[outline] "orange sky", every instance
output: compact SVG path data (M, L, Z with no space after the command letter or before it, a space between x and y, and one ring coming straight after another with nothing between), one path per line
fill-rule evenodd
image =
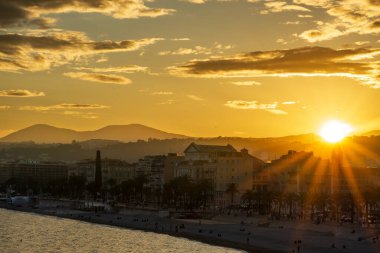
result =
M79 130L94 129L113 124L140 123L166 131L193 136L231 136L250 137L277 136L313 132L317 132L322 124L332 118L348 122L359 132L380 128L379 56L380 4L375 1L355 0L330 1L322 0L269 1L251 0L162 0L150 1L132 0L100 1L68 0L33 0L0 1L0 136L33 124L42 123Z

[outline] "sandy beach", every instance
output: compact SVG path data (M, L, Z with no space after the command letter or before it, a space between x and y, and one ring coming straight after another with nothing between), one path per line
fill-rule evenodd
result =
M214 245L238 249L248 252L296 252L309 253L350 252L354 253L363 252L380 252L380 243L377 239L379 234L379 230L366 228L359 228L357 224L348 224L338 225L326 223L318 225L307 222L281 221L271 221L268 226L259 226L267 220L261 216L250 218L239 216L220 215L210 220L189 220L169 218L160 218L157 212L138 210L123 210L118 214L82 211L59 208L43 208L35 209L23 207L12 207L8 206L5 208L15 210L78 220L86 222L101 224L164 234L191 239Z

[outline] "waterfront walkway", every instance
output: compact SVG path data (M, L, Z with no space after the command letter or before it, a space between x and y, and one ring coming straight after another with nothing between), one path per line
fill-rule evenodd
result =
M312 253L347 252L358 253L363 252L370 253L380 252L379 231L375 229L361 228L356 225L348 224L338 225L325 223L318 225L307 222L291 221L268 221L262 216L250 218L236 216L220 215L215 217L211 220L188 220L168 218L160 218L157 212L137 210L124 210L117 214L105 213L98 213L66 209L48 208L39 209L23 208L19 207L15 210L32 212L96 223L160 233L192 239L211 244L244 250L248 252L293 252Z

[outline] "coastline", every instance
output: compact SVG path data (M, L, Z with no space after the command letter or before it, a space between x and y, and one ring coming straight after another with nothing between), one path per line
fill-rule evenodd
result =
M110 226L114 227L153 233L163 234L175 237L187 239L211 245L239 250L246 252L261 253L282 253L285 252L268 248L256 247L255 245L229 240L225 238L213 237L203 234L199 234L186 230L180 230L176 232L173 226L171 231L167 229L163 230L160 228L156 229L149 226L133 225L133 223L127 222L120 222L124 217L124 219L133 217L131 215L104 213L99 213L80 211L68 209L57 209L53 210L45 209L37 209L26 207L17 207L0 205L0 208L15 211L29 213L67 219L70 219L93 224ZM169 222L189 225L188 222L161 218L158 219L163 224L168 225Z
M189 239L211 245L224 247L239 250L246 252L261 253L299 252L306 253L334 253L338 252L353 253L361 252L372 253L380 252L380 242L373 239L380 236L380 228L362 228L357 224L347 224L339 225L335 223L316 224L306 221L270 221L268 226L260 226L266 217L260 216L248 218L243 215L221 215L210 220L186 220L170 218L160 218L157 212L149 210L124 209L117 213L106 213L83 211L68 208L42 207L36 209L24 207L16 207L0 204L0 208L12 210L75 220L84 222L153 233L165 234L171 236ZM298 252L296 241L303 241ZM180 225L184 227L179 229Z

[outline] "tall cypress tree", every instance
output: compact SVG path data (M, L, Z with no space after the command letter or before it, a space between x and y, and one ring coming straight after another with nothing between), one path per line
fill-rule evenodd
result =
M101 157L100 152L101 151L97 150L96 155L95 173L95 186L96 192L101 192L102 184L102 179L101 162Z

